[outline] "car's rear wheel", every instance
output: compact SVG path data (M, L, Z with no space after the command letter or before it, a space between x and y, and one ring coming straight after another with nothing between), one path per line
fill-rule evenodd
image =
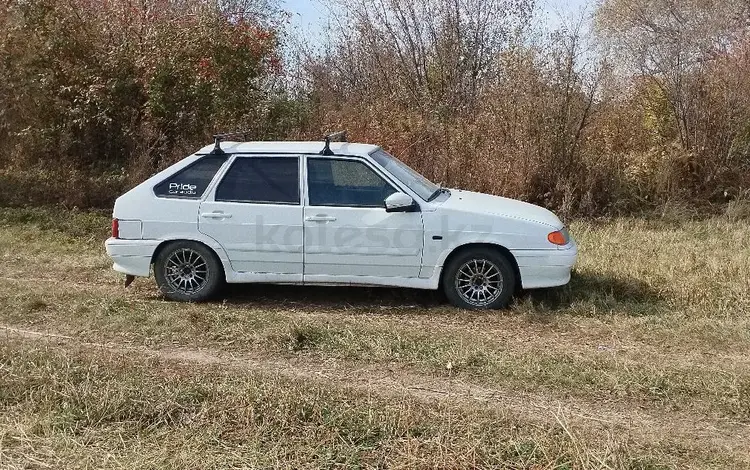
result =
M223 272L220 262L214 253L204 245L189 241L171 242L163 248L158 255L154 263L154 272L157 284L162 293L170 300L200 302L208 299L216 294L223 280Z
M448 263L443 279L443 288L450 302L457 307L468 309L498 309L506 307L510 301L516 288L516 278L512 263L501 253L490 249L477 248L467 250L459 254Z

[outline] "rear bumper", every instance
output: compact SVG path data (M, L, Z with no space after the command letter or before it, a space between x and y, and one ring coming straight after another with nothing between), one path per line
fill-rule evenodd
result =
M129 275L146 277L149 276L152 257L156 249L161 242L158 240L128 240L109 238L105 243L106 252L113 259L113 269L118 272Z
M578 253L577 247L573 241L570 246L564 249L554 250L521 250L513 252L519 267L523 289L531 289L555 287L565 285L570 281L571 271L577 259Z

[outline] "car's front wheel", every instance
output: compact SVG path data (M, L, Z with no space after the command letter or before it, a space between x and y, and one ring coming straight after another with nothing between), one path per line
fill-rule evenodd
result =
M154 273L158 287L169 300L201 302L208 299L216 294L223 281L223 272L220 262L214 253L205 246L199 243L189 241L171 242L163 248L155 259L154 266Z
M450 302L457 307L469 309L498 309L506 307L510 301L516 289L516 276L511 262L501 253L488 249L477 248L467 250L453 258L447 265L443 278L443 288Z

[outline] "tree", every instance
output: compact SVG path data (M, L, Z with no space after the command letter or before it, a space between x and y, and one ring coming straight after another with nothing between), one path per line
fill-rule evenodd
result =
M126 177L137 182L164 166L206 144L215 131L242 129L259 139L287 134L280 128L286 123L278 110L285 107L280 53L281 41L278 20L266 0L177 1L147 0L41 0L35 1L9 0L0 6L0 110L0 164L17 169L36 168L31 174L50 174L52 183L62 185L81 174L116 174L110 192L116 192ZM51 198L71 192L50 188ZM92 202L97 205L109 204L105 200ZM86 192L86 184L76 190Z
M660 90L669 103L682 147L688 151L695 147L693 128L696 110L696 74L717 58L728 54L745 38L750 26L750 3L745 0L604 0L597 10L595 26L606 47L618 57L624 73L635 72L652 81Z

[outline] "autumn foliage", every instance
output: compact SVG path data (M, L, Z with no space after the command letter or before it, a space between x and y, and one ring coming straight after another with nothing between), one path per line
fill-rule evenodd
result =
M285 105L275 89L282 73L277 25L254 12L235 11L198 1L172 2L160 0L137 1L125 0L42 0L30 2L5 1L0 12L0 24L4 32L0 39L0 155L5 189L1 193L15 202L60 201L77 205L107 206L121 190L169 163L194 151L195 145L207 143L216 129L250 128L259 138L283 137L284 114L277 110Z
M7 0L0 7L0 204L61 203L69 205L107 207L122 190L209 142L213 132L242 129L255 139L318 138L325 131L347 129L353 140L378 143L432 179L443 184L520 198L569 214L590 215L638 211L676 202L712 210L730 201L750 197L750 44L746 1L604 0L591 18L550 29L539 27L539 8L530 0L336 0L325 45L292 42L283 16L262 0L227 1L101 0Z
M747 198L750 185L750 73L747 6L741 2L676 2L664 0L611 0L600 3L593 20L586 17L550 31L538 29L535 8L528 1L486 0L343 0L339 3L350 29L344 29L324 55L308 62L312 96L316 96L315 120L325 128L346 127L367 141L380 142L435 180L444 184L506 195L545 205L567 214L589 215L638 211L674 203L712 210L729 200Z

